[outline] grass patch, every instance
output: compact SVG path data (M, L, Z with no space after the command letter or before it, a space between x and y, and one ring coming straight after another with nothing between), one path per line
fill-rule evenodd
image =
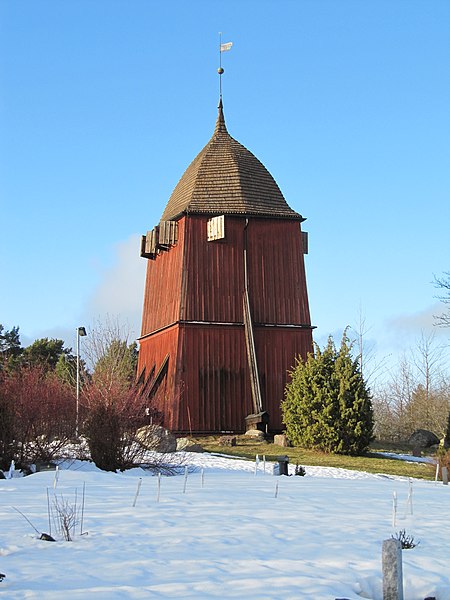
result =
M291 464L297 464L305 466L317 466L341 468L368 472L369 473L393 475L431 480L434 479L435 469L434 465L423 463L411 462L385 457L379 454L381 450L374 446L368 453L362 456L350 456L325 453L296 447L288 448L277 446L272 443L262 442L257 442L244 436L237 436L237 445L233 447L221 446L218 441L219 437L209 436L195 439L206 451L220 453L254 460L257 453L261 458L264 454L267 461L275 461L279 455L288 455ZM382 445L385 451L411 454L409 449L405 448L389 449Z

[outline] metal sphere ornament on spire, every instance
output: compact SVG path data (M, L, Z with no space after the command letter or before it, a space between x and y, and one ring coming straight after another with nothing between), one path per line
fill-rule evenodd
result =
M218 71L219 77L219 87L220 99L222 96L222 74L224 73L224 69L222 67L222 53L231 50L233 44L232 42L222 43L221 38L222 34L220 32L219 34L219 67L217 71Z

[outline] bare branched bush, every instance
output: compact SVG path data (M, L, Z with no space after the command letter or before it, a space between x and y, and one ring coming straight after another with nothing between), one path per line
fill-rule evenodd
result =
M78 525L78 511L77 498L72 502L62 496L58 497L55 495L53 502L53 507L52 509L54 522L55 522L58 533L62 536L65 541L72 541L76 526Z
M85 353L93 371L89 380L84 382L81 393L82 414L81 429L87 439L92 459L99 468L110 471L124 470L134 466L143 464L158 471L164 471L166 460L161 456L168 451L161 447L150 425L150 421L156 425L154 419L149 416L154 414L146 389L136 384L137 350L135 343L129 344L129 333L126 327L122 327L117 320L109 319L104 324L98 323L89 331L84 343ZM167 470L172 471L172 466L168 465Z
M407 441L413 432L418 429L426 429L431 431L441 438L445 435L446 422L450 407L450 385L445 373L445 364L443 348L436 344L433 336L427 336L423 335L417 344L415 349L402 357L396 370L392 372L390 379L380 386L375 387L373 391L373 401L375 420L375 434L378 439L389 441Z
M405 529L398 531L395 535L392 535L391 538L400 541L402 549L413 549L421 543L419 542L415 542L413 536L407 534Z
M74 431L75 417L75 398L72 388L59 380L55 375L39 366L23 367L14 371L2 374L0 412L0 437L4 446L5 454L8 460L14 458L20 468L26 467L33 463L50 461L62 456L63 452Z
M136 345L128 343L129 334L127 328L121 326L117 320L109 319L104 324L98 323L90 330L85 343L86 356L93 367L92 377L82 387L82 398L83 412L85 416L82 429L88 441L92 459L100 469L113 471L127 469L140 462L145 450L136 432L146 423L146 410L149 402L135 384L136 375L137 353Z

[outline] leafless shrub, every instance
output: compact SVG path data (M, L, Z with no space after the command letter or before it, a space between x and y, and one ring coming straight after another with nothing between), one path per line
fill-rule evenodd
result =
M75 529L79 521L78 516L79 509L76 495L74 501L72 502L61 495L59 498L55 495L53 502L52 512L57 532L62 536L65 541L72 541Z
M395 535L390 536L392 537L390 538L400 541L402 549L411 549L415 547L421 543L419 542L414 542L414 537L410 535L407 534L405 529L398 531Z
M18 467L23 468L40 461L47 462L60 457L61 453L73 434L75 414L75 401L73 390L57 378L54 373L46 371L42 366L25 367L3 374L1 378L0 427L0 439L1 455L7 462L14 458Z
M401 358L397 368L393 370L390 378L383 384L376 386L373 391L373 401L375 420L375 434L378 439L388 441L406 441L416 429L426 429L435 433L439 438L443 437L446 427L446 421L450 406L450 384L445 369L445 353L443 347L438 345L432 335L422 335L412 350Z

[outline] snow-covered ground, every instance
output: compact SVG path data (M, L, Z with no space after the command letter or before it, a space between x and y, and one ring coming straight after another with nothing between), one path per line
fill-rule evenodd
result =
M260 462L256 476L254 462L204 454L185 454L185 462L190 468L186 482L184 475L161 477L158 502L158 477L140 469L118 474L100 472L89 463L75 462L61 466L55 488L55 471L41 472L28 477L0 480L0 572L7 576L0 584L0 596L9 599L79 600L154 599L194 599L285 600L382 599L381 542L402 529L421 543L413 549L403 551L405 600L421 600L430 595L439 600L450 600L449 542L450 538L450 487L437 483L336 469L306 466L306 477L273 477L271 465ZM53 507L54 498L78 505L80 521L84 485L85 493L83 524L79 522L72 542L64 541L48 518L48 506ZM51 533L57 542L42 541L29 522L11 507L19 509L39 532ZM398 496L397 523L393 524L393 492Z

